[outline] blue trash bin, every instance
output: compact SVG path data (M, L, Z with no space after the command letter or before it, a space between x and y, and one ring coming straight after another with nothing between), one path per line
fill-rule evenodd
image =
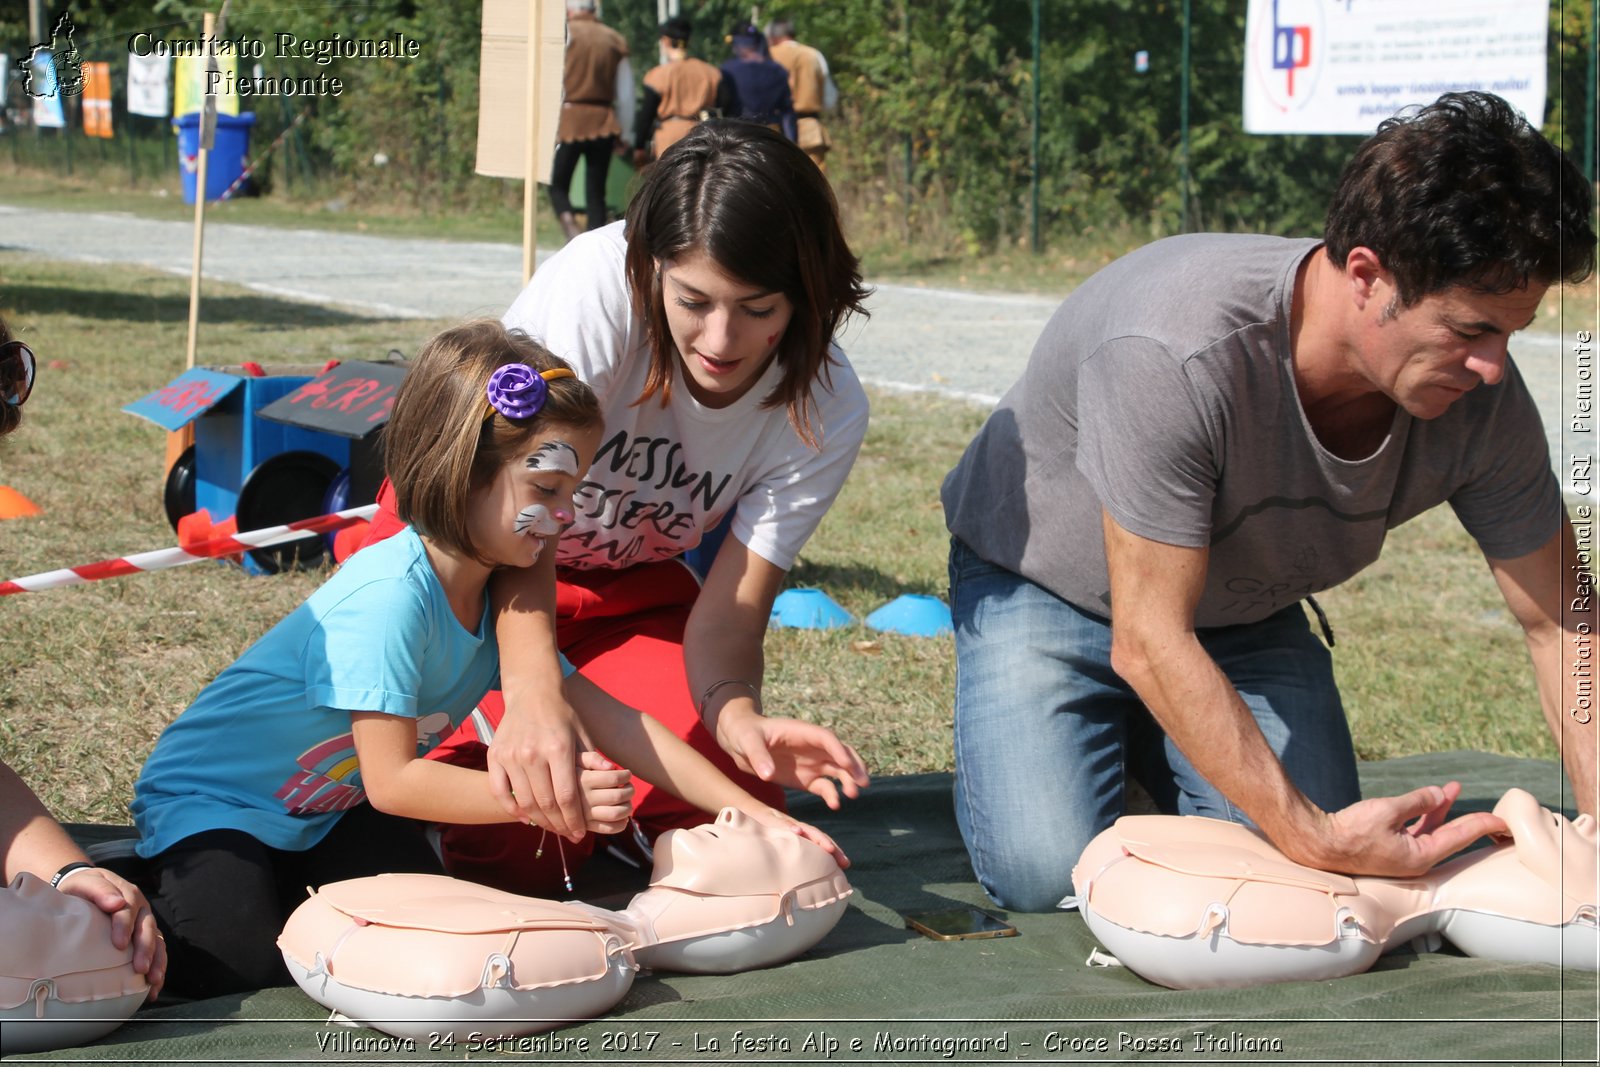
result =
M255 121L255 114L247 112L239 115L217 114L213 147L208 160L205 196L208 201L219 200L243 172L248 158L250 130ZM178 131L180 172L185 203L195 203L197 181L200 113L195 112L176 117L174 123Z

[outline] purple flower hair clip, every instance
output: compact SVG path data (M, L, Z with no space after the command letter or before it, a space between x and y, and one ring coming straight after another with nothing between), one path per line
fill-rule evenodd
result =
M491 374L487 386L487 399L492 409L508 419L526 419L538 415L548 399L548 382L553 379L576 376L569 368L554 368L540 373L524 363L513 363L499 367Z

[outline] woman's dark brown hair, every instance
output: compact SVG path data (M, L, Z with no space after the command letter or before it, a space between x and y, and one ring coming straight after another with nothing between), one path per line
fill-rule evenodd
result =
M777 347L782 378L762 406L785 406L793 429L813 448L819 443L811 425L813 382L831 385L829 345L850 314L867 314L859 263L843 237L835 200L824 175L804 152L778 132L756 124L724 120L703 123L669 149L650 171L626 215L627 252L626 269L633 303L646 325L652 363L638 404L659 393L663 407L669 402L674 360L679 359L668 326L658 264L701 250L726 274L760 290L783 293L793 305L793 316Z
M399 390L391 418L383 430L386 472L395 491L397 515L431 540L481 561L467 528L469 494L491 482L504 465L527 451L532 437L554 425L583 429L602 423L598 399L587 384L572 376L548 380L548 398L538 414L525 419L508 419L489 406L486 389L491 374L502 365L521 362L540 372L569 366L522 333L493 320L477 320L444 331L423 345Z

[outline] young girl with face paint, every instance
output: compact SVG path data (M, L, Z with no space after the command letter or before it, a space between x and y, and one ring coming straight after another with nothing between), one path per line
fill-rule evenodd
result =
M289 983L275 937L309 886L388 871L440 872L440 863L424 835L426 823L483 824L508 820L484 772L423 758L497 683L500 663L488 590L493 572L532 569L572 520L574 491L601 438L600 411L592 390L540 346L487 320L445 331L425 345L401 386L385 436L386 466L406 528L385 543L359 554L216 678L163 733L137 781L132 809L147 870L143 876L171 955L172 988L188 995L211 995ZM772 811L719 775L669 733L574 676L567 693L589 734L613 756L713 812L729 804L833 847L826 836ZM607 833L626 825L632 793L629 774L591 748L580 755L577 782L583 830Z
M798 553L835 498L856 457L869 417L865 392L833 338L848 315L862 311L865 291L826 180L806 155L781 135L748 123L707 122L677 143L652 167L623 222L577 237L539 271L503 318L567 360L599 396L607 429L574 497L574 525L548 562L557 577L553 599L532 584L508 592L496 627L507 656L504 715L491 705L440 750L488 768L506 810L571 831L583 830L576 799L577 754L587 747L583 724L563 698L551 636L578 670L608 692L664 723L757 797L781 806L784 786L815 792L832 808L867 784L867 771L855 751L822 725L763 714L763 642L773 601ZM519 826L447 832L444 844L486 871L513 871L534 851ZM647 835L704 821L700 811L637 781L634 814ZM379 512L368 545L399 525ZM696 547L704 558L702 575L681 562ZM713 554L702 539L727 532Z

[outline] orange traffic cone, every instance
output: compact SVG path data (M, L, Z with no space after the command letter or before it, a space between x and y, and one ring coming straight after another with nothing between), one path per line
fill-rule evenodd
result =
M34 516L43 513L38 506L18 491L6 486L0 486L0 520Z

